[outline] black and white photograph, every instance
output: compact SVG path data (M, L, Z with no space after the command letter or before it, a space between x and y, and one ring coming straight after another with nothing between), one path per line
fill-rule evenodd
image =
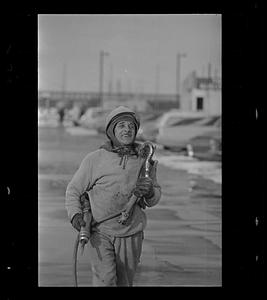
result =
M222 108L222 14L38 14L38 283L38 287L157 286L222 287L222 132L221 128Z

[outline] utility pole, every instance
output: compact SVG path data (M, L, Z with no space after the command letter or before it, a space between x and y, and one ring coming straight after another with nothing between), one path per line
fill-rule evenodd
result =
M205 76L205 66L202 66L202 70L201 77L204 78Z
M208 64L208 78L212 78L211 68L212 68L210 61Z
M121 94L121 80L119 79L117 79L116 84L117 95L120 96Z
M131 81L131 80L129 77L127 80L127 92L129 95L132 94Z
M110 98L113 92L113 67L111 62L110 67L110 73L109 88L109 92Z
M100 64L99 81L99 98L100 106L104 107L103 106L103 91L104 75L104 57L109 55L110 54L102 50L100 52Z
M181 59L182 57L186 57L186 54L184 53L178 53L177 56L177 60L176 77L176 91L177 101L180 107L180 102L179 104L180 98L180 77L181 63Z
M156 68L156 80L155 93L156 95L155 96L157 97L159 93L160 87L160 67L157 63Z
M62 79L62 101L66 100L65 99L66 89L66 63L63 64Z

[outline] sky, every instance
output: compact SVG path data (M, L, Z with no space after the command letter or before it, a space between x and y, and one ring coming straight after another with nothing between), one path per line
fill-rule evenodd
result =
M62 14L44 15L40 14L38 18L38 90L74 91L95 92L99 91L100 51L105 51L104 62L103 90L108 91L134 92L176 94L176 70L178 53L185 54L180 61L180 72L181 82L191 71L196 71L199 76L207 75L209 62L211 66L211 72L221 74L221 15L208 15L204 14L194 15L166 14L152 15L148 14L138 15L131 14L105 15L98 14L94 15L66 15Z

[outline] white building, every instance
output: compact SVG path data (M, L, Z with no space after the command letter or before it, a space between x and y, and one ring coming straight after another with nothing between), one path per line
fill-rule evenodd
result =
M182 93L180 103L180 109L183 111L197 111L205 113L208 115L221 115L221 84L219 78L205 78L196 76L196 72L191 72L188 76L183 83Z

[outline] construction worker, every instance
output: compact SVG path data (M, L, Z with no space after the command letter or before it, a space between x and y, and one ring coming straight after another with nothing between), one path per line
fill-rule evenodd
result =
M135 138L140 125L139 119L135 112L126 107L120 106L109 113L106 119L106 124L105 128L108 141L94 152L88 154L83 160L79 168L68 185L66 192L66 207L69 219L74 228L79 231L85 224L82 215L82 208L79 199L87 190L93 220L91 228L91 234L88 244L90 262L92 267L93 286L132 286L137 266L140 260L146 224L146 215L144 209L155 205L159 202L161 195L161 189L156 180L156 171L157 161L151 161L150 176L144 178L143 161L140 156L140 144L135 142ZM118 218L107 218L115 213L122 210L133 194L139 199L133 209L131 215L125 224L118 223ZM108 220L100 222L103 218Z

